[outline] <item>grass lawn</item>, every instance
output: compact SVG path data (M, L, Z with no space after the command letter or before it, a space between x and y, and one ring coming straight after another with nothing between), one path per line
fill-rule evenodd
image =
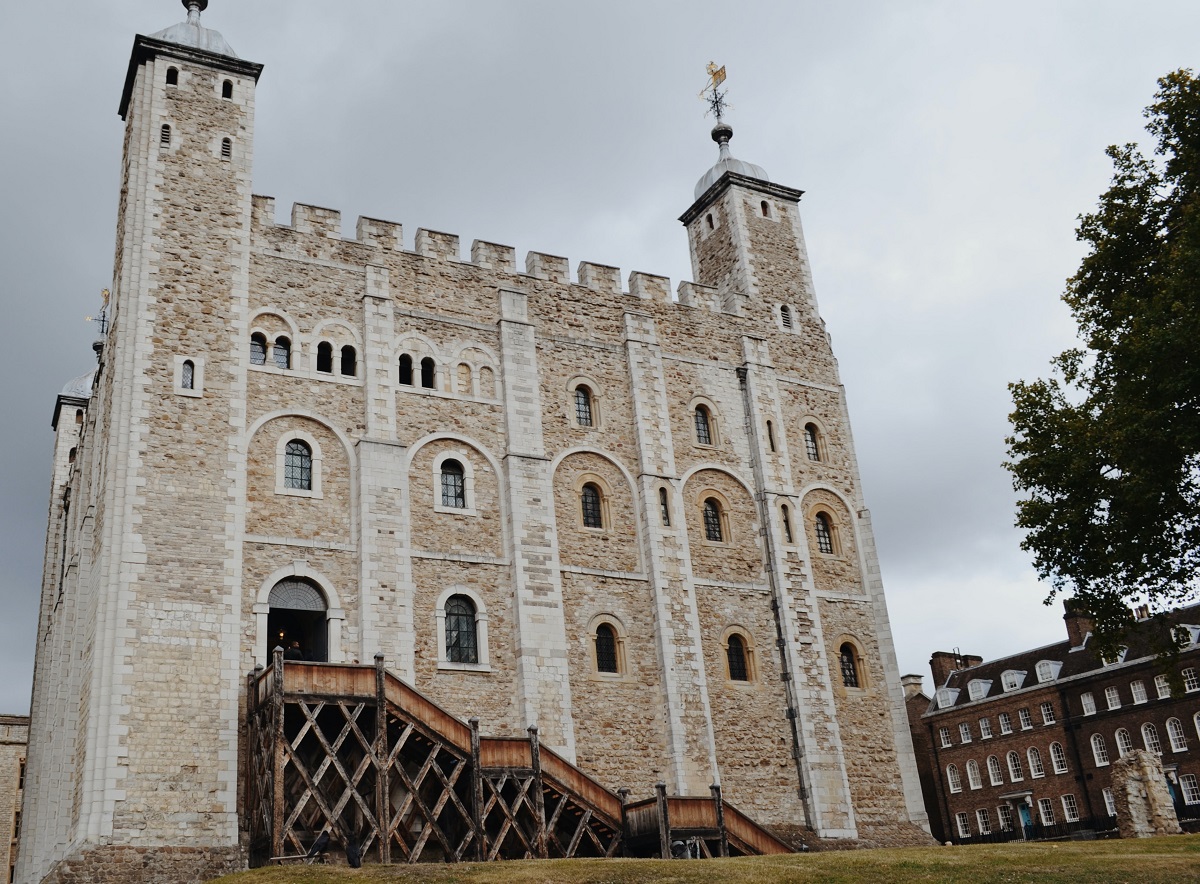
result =
M1065 882L1156 884L1200 881L1200 834L1128 841L1103 841L918 848L813 853L800 855L695 861L632 860L556 860L447 865L369 866L357 870L336 866L299 866L263 868L218 879L221 884L330 884L414 881L447 884L560 884L658 882L698 882L704 884L765 884L769 882L840 882L862 884L873 882L971 882L1036 882L1042 884Z

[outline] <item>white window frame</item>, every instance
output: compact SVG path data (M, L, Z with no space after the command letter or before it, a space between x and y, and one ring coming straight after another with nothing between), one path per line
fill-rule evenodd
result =
M1036 747L1030 747L1026 752L1031 779L1045 778L1045 767L1041 757L1040 750Z
M953 744L949 727L942 726L944 727L939 727L939 738L941 748L951 748Z
M1158 699L1166 699L1171 697L1171 689L1167 675L1159 675L1155 677L1155 686Z
M491 672L488 633L488 614L483 598L474 590L461 585L454 585L444 590L437 599L435 610L435 626L437 641L437 669L442 670L477 672ZM478 662L473 664L450 661L447 656L446 639L445 610L448 600L454 595L461 595L470 599L475 608L475 618Z
M290 429L285 431L277 438L275 474L275 494L282 495L318 499L323 499L322 485L323 459L321 446L314 436L302 430ZM286 448L291 441L300 441L308 445L312 458L311 481L311 489L292 488L285 485Z
M1189 667L1182 670L1181 674L1185 692L1190 693L1200 691L1200 674L1195 667Z
M972 741L972 734L968 723L963 722L959 724L959 734L960 742L964 744L971 743Z
M1166 720L1166 726L1169 742L1173 753L1186 752L1188 748L1186 734L1182 723L1180 719L1173 717Z
M1007 712L1000 712L998 716L998 720L1000 732L1003 735L1011 734L1012 732L1011 714Z
M973 759L969 759L966 766L968 785L971 790L977 790L982 788L982 780L977 762Z
M1097 712L1096 708L1094 696L1090 691L1080 693L1081 706L1084 715L1093 715Z
M1018 710L1018 714L1021 730L1028 730L1033 728L1031 712L1027 707L1022 707Z
M1107 815L1111 817L1115 817L1117 813L1114 793L1111 788L1106 787L1102 791L1103 798Z
M1089 742L1093 753L1094 762L1097 767L1102 767L1110 765L1110 760L1103 736L1100 734L1093 734L1090 738Z
M961 793L962 789L962 784L961 775L956 764L952 763L946 767L946 777L948 789L950 793L955 794Z
M987 696L990 690L991 680L973 679L968 684L968 692L971 700L979 700Z
M963 839L971 838L971 834L969 824L969 815L965 812L958 812L956 815L956 820L959 837Z
M987 835L991 834L992 828L989 813L987 808L981 808L976 811L977 824L981 835Z
M935 696L938 708L946 708L952 706L955 702L959 693L959 689L953 688L943 687L938 689Z
M987 716L979 719L979 724L981 739L988 739L992 738L993 734L990 720Z
M1055 680L1062 666L1062 661L1043 660L1038 662L1035 670L1038 683L1043 683Z
M1011 807L1007 804L1002 804L997 807L999 824L1002 831L1012 831L1014 819Z
M1073 794L1068 793L1061 796L1061 801L1063 809L1064 819L1067 823L1078 822L1080 818L1077 802Z
M1148 699L1144 681L1139 679L1131 682L1130 687L1133 704L1139 704L1146 703Z
M1011 782L1020 782L1024 780L1023 770L1021 766L1020 754L1014 750L1009 752L1006 759L1009 772L1009 777Z
M1069 772L1069 766L1065 750L1061 743L1056 741L1051 743L1049 749L1051 757L1053 770L1056 775Z
M1052 703L1048 701L1040 703L1039 710L1045 727L1056 723L1056 718Z
M1052 799L1048 798L1043 798L1038 800L1038 806L1039 816L1043 826L1051 826L1056 824Z
M1006 670L1001 674L1003 692L1008 692L1020 689L1025 679L1027 672L1020 670Z
M1124 758L1135 749L1131 734L1126 728L1118 728L1114 735L1114 740L1117 746L1118 754L1118 758ZM1123 733L1125 740L1121 739Z
M1119 693L1119 689L1115 686L1109 686L1105 688L1105 696L1106 708L1109 710L1115 710L1120 709L1122 705Z
M1191 805L1200 804L1200 783L1198 783L1196 774L1184 774L1180 776L1180 784L1182 794L1185 805Z
M432 469L434 512L468 516L477 516L474 490L474 470L472 462L465 449L449 449L440 452L434 457ZM442 464L448 460L454 460L463 466L464 500L465 506L461 508L444 505L442 501Z
M989 755L986 761L986 765L989 775L989 781L992 786L999 786L1004 784L1003 771L1003 766L997 755Z
M1154 724L1148 722L1141 725L1141 734L1146 751L1161 755L1162 751L1161 739Z

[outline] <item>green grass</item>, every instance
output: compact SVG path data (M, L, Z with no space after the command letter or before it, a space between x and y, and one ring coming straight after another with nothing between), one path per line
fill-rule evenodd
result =
M891 849L814 853L799 855L694 861L630 860L556 860L447 865L369 866L357 870L336 866L299 866L263 868L218 879L221 884L365 884L412 881L445 884L631 884L646 882L721 884L764 884L776 882L823 882L863 884L901 882L984 884L1084 882L1091 884L1163 884L1200 881L1200 834L1152 839Z

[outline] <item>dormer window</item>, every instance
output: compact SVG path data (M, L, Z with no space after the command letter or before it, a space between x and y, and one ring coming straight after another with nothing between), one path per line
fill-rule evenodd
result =
M1062 665L1062 661L1056 661L1044 660L1037 663L1036 672L1038 683L1043 683L1055 680Z
M968 682L968 689L970 700L978 700L986 697L990 689L991 680L975 679Z
M938 709L947 708L954 704L960 692L959 689L943 687L938 689L935 696Z
M1127 650L1127 647L1120 647L1114 655L1105 654L1101 655L1102 664L1107 667L1116 665L1124 662Z
M1008 670L1002 673L1002 682L1003 690L1007 692L1020 689L1022 686L1026 675L1026 671Z

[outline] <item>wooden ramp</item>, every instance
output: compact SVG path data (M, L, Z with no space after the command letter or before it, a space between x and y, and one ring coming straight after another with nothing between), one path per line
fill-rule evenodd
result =
M382 863L630 855L670 857L683 843L702 856L791 852L784 843L722 800L717 786L710 797L668 796L660 783L655 798L630 804L540 742L533 726L527 738L481 737L476 719L462 722L387 671L380 656L372 666L285 661L277 649L272 667L248 676L247 726L249 774L245 797L252 867L282 856L304 855L321 834L328 831L337 853L357 851L366 860Z

